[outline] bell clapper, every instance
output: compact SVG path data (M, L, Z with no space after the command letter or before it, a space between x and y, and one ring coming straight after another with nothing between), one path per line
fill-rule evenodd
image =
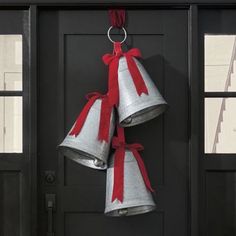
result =
M128 214L128 210L129 209L126 208L118 210L118 214L121 216L126 216Z
M132 117L130 116L124 120L125 125L126 124L130 124L132 121Z
M102 168L104 166L104 162L98 159L94 159L94 165L97 167L101 167Z

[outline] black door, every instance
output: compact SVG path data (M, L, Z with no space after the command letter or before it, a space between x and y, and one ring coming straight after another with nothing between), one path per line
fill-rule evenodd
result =
M58 153L57 146L64 138L86 101L84 96L89 92L96 91L106 92L107 78L107 68L101 60L103 54L112 50L112 46L108 40L106 34L108 27L107 10L94 10L74 10L48 11L40 10L39 15L39 65L38 100L38 165L40 178L38 183L39 209L38 213L39 235L45 235L51 226L50 211L46 212L45 201L46 194L56 194L56 205L53 214L53 230L57 236L98 235L108 236L125 235L141 236L146 235L171 236L175 235L182 236L187 235L188 215L188 192L187 188L188 172L188 76L187 53L188 42L187 38L188 14L187 10L129 10L127 31L129 35L126 44L127 48L136 47L140 48L143 54L143 63L157 86L170 106L169 110L162 116L145 124L135 127L126 129L127 141L138 141L144 145L145 149L142 155L147 167L151 181L156 191L157 210L153 213L130 217L120 218L104 217L105 189L106 172L93 170L79 165ZM53 200L53 195L47 195L49 199Z

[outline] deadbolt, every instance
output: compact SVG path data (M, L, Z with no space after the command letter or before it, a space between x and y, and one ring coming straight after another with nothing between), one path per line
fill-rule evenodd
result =
M56 180L55 171L45 171L45 178L44 176L45 181L47 184L51 184L55 183Z

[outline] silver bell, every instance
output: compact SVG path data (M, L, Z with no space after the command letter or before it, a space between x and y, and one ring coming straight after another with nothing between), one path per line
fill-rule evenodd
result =
M111 199L112 199L114 176L114 154L111 158L109 166L107 170L106 195L106 201L105 214L109 216L127 216L141 214L149 212L155 210L156 206L153 200L151 192L146 188L145 184L136 160L133 155L133 151L125 150L124 174L124 182L123 203L116 199L112 203Z
M115 122L114 110L112 110L110 121L109 140L108 142L98 140L99 125L101 109L101 99L97 99L94 103L90 109L83 126L80 132L77 136L73 135L70 135L70 131L67 135L64 140L59 146L59 150L67 157L82 165L96 169L100 169L102 170L107 168L107 159L109 154L110 146L111 139L113 135Z
M142 93L140 96L137 94L135 86L129 70L128 69L127 62L125 57L121 57L119 61L118 73L119 93L119 102L118 109L119 121L120 125L124 127L128 127L140 124L152 119L158 116L164 112L167 108L167 104L153 82L143 66L136 58L133 58L138 68L148 90L148 94Z

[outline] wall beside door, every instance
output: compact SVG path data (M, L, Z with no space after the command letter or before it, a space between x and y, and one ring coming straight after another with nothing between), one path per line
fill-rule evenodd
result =
M31 226L31 218L30 214L31 204L31 169L31 165L35 156L32 155L30 147L32 143L30 139L32 133L30 131L32 119L30 122L30 101L29 78L29 40L30 36L29 29L29 11L23 7L20 9L1 9L0 12L0 77L0 222L0 235L10 235L14 236L23 235L29 235Z
M199 69L200 73L199 77L200 81L201 126L199 136L205 140L200 142L200 167L201 179L200 183L201 189L200 195L201 201L201 231L203 235L233 235L236 233L235 214L235 174L236 164L235 145L236 141L235 130L235 122L236 108L235 77L235 47L236 43L235 39L236 33L234 25L236 13L235 9L204 9L199 11L199 33L200 65ZM211 40L211 44L208 44L209 40Z

